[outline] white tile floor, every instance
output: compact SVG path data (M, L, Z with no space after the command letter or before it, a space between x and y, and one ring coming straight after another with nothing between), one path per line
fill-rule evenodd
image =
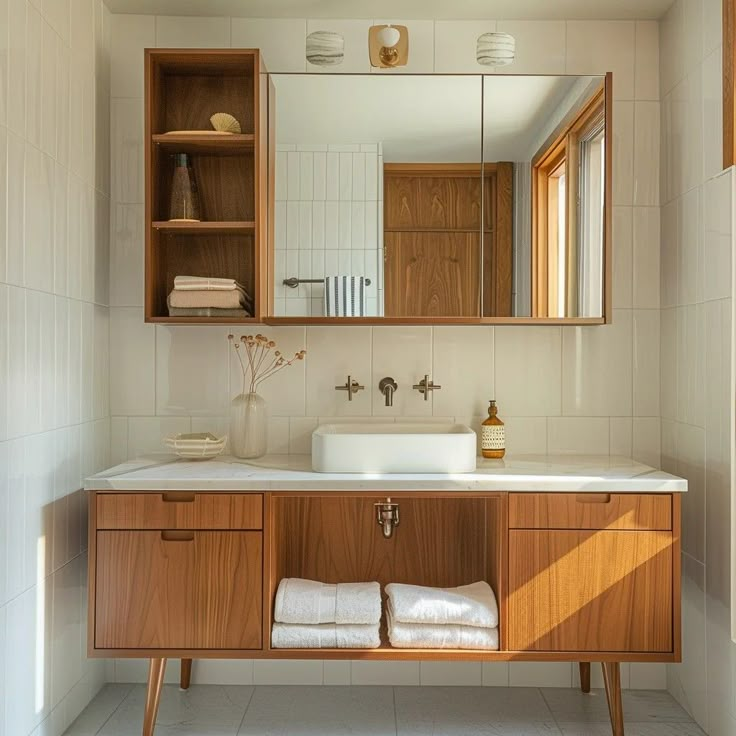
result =
M577 736L607 736L611 735L604 693L596 690L588 696L571 689L453 687L259 686L193 686L185 693L173 685L165 687L158 716L157 736L363 736ZM145 691L143 685L107 684L64 736L139 736L141 729ZM625 691L624 698L627 736L705 736L684 710L665 691Z

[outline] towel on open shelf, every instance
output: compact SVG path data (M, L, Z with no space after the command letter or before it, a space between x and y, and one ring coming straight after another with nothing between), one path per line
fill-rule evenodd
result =
M204 317L211 317L243 319L248 318L252 316L250 312L244 308L232 309L222 309L209 307L191 308L181 308L171 307L167 300L169 317L193 317L197 318Z
M174 281L174 288L179 291L186 290L190 291L209 290L218 290L230 291L245 288L234 279L226 278L215 278L181 275L177 275Z
M499 646L498 628L489 628L447 624L433 625L399 622L394 619L389 604L386 615L389 639L391 646L398 648L455 649L467 649L498 650Z
M340 275L325 277L324 300L324 316L341 317L352 317L365 316L367 300L366 295L366 278L362 276L355 276Z
M247 297L244 291L240 289L230 290L180 290L174 289L169 296L168 303L171 308L196 309L203 308L236 309L245 308L249 306Z
M380 644L379 624L336 624L332 623L311 625L277 623L273 623L271 645L275 648L306 648L310 649L325 648L378 648Z
M381 617L381 600L380 587L377 582L332 584L297 578L285 578L280 581L275 599L274 618L276 622L290 624L378 624Z
M457 625L488 628L492 629L498 627L498 611L496 599L492 589L486 582L480 581L475 583L454 588L436 588L405 584L391 583L385 587L391 606L394 619L397 623L406 624L437 625Z

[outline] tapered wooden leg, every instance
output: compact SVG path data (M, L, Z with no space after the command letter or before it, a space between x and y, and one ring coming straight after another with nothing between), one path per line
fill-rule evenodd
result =
M183 691L189 689L191 681L192 659L181 659L180 683L180 687Z
M579 662L580 678L580 685L583 693L590 693L591 685L591 664L588 662Z
M142 736L153 736L156 722L165 670L167 660L164 658L152 658L150 661Z
M612 730L612 736L624 736L624 723L622 697L620 681L620 664L615 662L604 662L602 664L604 683L608 704Z

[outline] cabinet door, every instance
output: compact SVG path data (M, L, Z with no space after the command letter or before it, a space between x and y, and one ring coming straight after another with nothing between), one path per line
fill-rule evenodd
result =
M509 536L509 591L507 621L509 650L551 651L670 652L673 648L673 537L670 531L590 531L512 530Z
M97 536L95 648L102 649L261 649L262 593L262 532L202 531L99 531Z

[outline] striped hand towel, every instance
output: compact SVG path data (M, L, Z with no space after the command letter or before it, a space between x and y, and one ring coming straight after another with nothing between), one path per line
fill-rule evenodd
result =
M325 316L342 317L361 317L366 315L366 278L362 276L354 276L341 275L325 277L324 304L324 310Z

